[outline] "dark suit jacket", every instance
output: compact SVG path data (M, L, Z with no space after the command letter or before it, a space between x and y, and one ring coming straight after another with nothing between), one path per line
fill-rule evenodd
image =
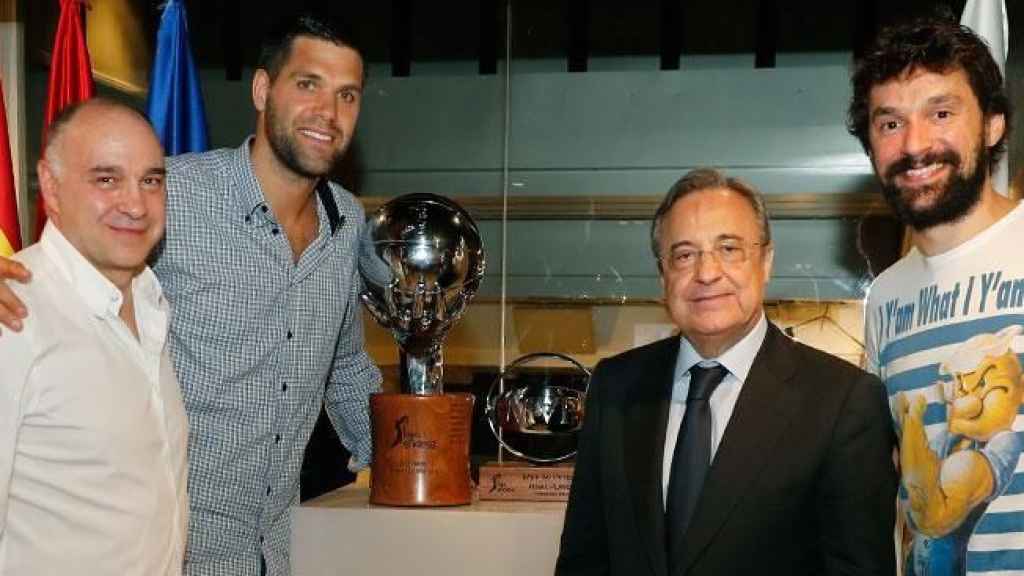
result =
M891 455L895 440L882 386L878 379L843 361L793 341L769 323L767 336L753 363L712 464L686 538L685 567L677 575L892 575L895 571L893 535L897 479ZM556 570L557 575L667 575L662 482L664 440L679 340L674 336L600 362L593 373Z

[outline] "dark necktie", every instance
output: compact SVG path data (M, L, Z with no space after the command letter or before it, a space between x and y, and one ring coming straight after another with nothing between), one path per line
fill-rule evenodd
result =
M691 377L687 396L685 413L679 429L671 464L666 505L666 541L670 572L682 559L684 535L693 516L711 460L711 440L712 426L709 400L713 392L729 371L718 364L707 369L695 364L690 370Z

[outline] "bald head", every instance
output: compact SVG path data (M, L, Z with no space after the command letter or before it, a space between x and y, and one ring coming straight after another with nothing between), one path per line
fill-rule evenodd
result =
M103 118L119 117L132 118L152 129L147 118L137 110L123 103L103 97L94 97L70 105L61 110L48 127L45 136L46 143L43 153L43 157L48 160L51 168L59 171L61 163L61 151L69 126L75 123L75 119L85 111L86 121L89 116L96 114Z
M143 269L149 253L163 235L165 212L165 174L163 151L148 121L133 108L105 99L92 99L67 108L51 125L44 154L37 166L41 191L50 221L79 252L103 274L120 287L129 284L132 277Z

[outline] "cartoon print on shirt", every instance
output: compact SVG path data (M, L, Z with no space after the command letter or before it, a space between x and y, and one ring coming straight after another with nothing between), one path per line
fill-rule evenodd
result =
M899 458L907 501L907 521L917 532L916 538L904 537L904 551L908 575L966 574L967 542L989 503L1005 490L1015 470L1023 445L1012 428L1024 395L1021 364L1013 349L1013 339L1024 331L1020 325L1012 325L996 333L977 334L958 346L941 362L936 390L945 405L947 429L929 439L925 429L926 397L921 393L901 393L895 397L896 418L902 431Z

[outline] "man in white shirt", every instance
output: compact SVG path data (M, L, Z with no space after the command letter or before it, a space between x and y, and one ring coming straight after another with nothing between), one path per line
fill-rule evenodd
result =
M166 347L168 309L158 282L145 260L163 234L165 219L165 169L162 149L146 119L134 110L111 101L94 99L67 109L50 127L48 144L36 168L49 219L39 243L15 255L40 281L13 287L18 296L35 311L20 333L9 333L0 343L0 575L81 573L153 576L181 574L187 524L186 464L187 426L182 400Z

